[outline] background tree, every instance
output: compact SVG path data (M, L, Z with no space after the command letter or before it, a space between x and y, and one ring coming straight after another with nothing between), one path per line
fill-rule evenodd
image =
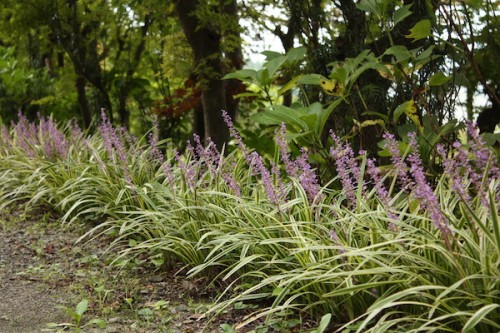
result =
M460 106L459 92L463 86L471 85L471 102L478 86L493 102L497 78L483 74L487 65L481 70L479 64L483 58L490 60L495 48L493 40L496 18L493 1L451 2L445 4L432 1L341 0L333 1L296 1L290 0L272 3L260 0L243 1L243 13L255 23L256 38L264 32L275 34L282 41L284 49L288 51L292 46L305 46L307 50L307 60L301 67L303 73L316 73L328 77L345 64L347 60L369 51L377 58L377 62L391 68L392 74L382 76L380 68L364 70L343 100L330 115L328 127L347 137L356 137L355 147L374 151L378 150L377 144L382 132L387 130L405 133L414 125L414 121L424 122L430 131L439 134L438 127L458 118L457 110ZM317 86L305 85L300 89L299 100L308 105L316 101L324 105L332 104L338 97L327 94ZM416 115L413 120L408 116L398 117L396 110L407 101L415 102ZM291 105L289 89L287 95L283 96L283 105ZM473 119L472 103L470 103L469 119ZM286 76L286 69L281 69L282 76ZM269 13L265 18L260 13ZM418 30L421 36L414 33Z
M115 109L122 125L128 127L133 94L140 90L145 94L149 84L148 80L137 75L137 70L141 68L149 30L155 19L155 1L135 3L133 9L127 2L121 1L110 2L102 1L89 3L75 0L66 1L37 1L13 2L4 12L4 24L8 26L10 31L18 31L21 37L17 40L5 41L13 45L32 44L33 24L38 28L37 38L45 47L58 52L46 52L41 66L46 66L49 72L54 73L53 60L57 56L57 65L67 72L66 63L72 64L74 85L76 91L78 104L85 127L90 126L92 117L100 114L101 109L105 109L109 118L114 119L113 113ZM25 49L28 53L37 48L29 46Z
M236 10L236 1L214 1L202 2L195 0L179 0L175 2L176 12L188 42L192 50L196 67L196 77L199 81L203 108L204 137L210 137L218 147L227 141L229 131L223 120L221 110L227 110L230 115L234 117L237 104L233 102L228 104L226 99L230 97L224 86L222 79L223 75L230 69L238 69L242 66L241 45L239 38L238 16Z
M269 106L268 99L234 100L233 95L242 92L241 81L234 79L221 80L223 76L242 67L244 62L240 34L244 33L254 40L273 33L280 40L286 53L299 45L305 49L305 58L278 64L269 91L284 89L273 104L294 108L297 102L306 107L319 103L326 110L335 103L335 112L328 112L327 126L346 138L352 138L356 147L376 151L377 138L386 130L404 133L416 125L413 121L425 122L431 131L439 132L439 127L455 119L460 89L466 87L468 92L468 117L473 118L481 110L473 102L477 94L485 94L490 102L480 106L492 109L497 105L499 88L495 56L498 52L497 1L439 2L428 0L341 0L275 1L261 0L161 1L157 0L139 1L128 0L94 1L4 0L0 13L0 44L2 55L0 74L0 115L7 121L14 118L17 112L53 114L59 119L78 118L87 128L104 108L110 118L140 134L149 129L154 118L158 118L162 135L182 142L192 131L211 138L220 146L227 140L227 130L219 111L225 107L234 118L240 105L242 123L256 127L249 117ZM334 80L338 70L369 51L371 61L378 62L358 75L344 95L329 94L319 85L296 80L301 75L317 75ZM416 118L400 113L403 103L415 102ZM416 38L413 31L420 22L429 34ZM267 60L278 57L276 52L266 52ZM243 31L239 18L252 28ZM243 128L242 132L252 134Z

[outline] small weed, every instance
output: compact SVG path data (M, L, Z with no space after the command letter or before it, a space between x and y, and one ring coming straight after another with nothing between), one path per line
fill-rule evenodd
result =
M85 327L96 326L99 328L106 328L106 322L101 319L93 319L83 324L82 321L83 316L88 309L89 301L86 299L82 299L74 309L64 306L59 306L59 308L64 310L71 318L71 322L61 323L47 323L48 328L53 329L58 329L57 332L62 332L69 329L70 331L75 332L83 333L83 330Z

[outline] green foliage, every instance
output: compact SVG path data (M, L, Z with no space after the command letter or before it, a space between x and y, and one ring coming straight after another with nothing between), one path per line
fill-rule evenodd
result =
M315 332L325 332L329 322L340 332L421 331L438 332L444 330L458 332L465 328L473 332L495 332L500 328L494 318L498 316L499 289L500 231L498 227L498 180L485 177L478 187L467 180L466 193L487 193L486 206L480 194L468 199L459 195L454 188L452 174L444 174L437 179L433 193L439 200L439 208L446 218L451 232L449 244L443 240L443 234L421 200L395 186L395 170L384 173L381 183L393 184L388 188L389 201L385 201L375 187L355 188L356 208L346 205L347 190L332 190L326 185L312 202L298 178L284 178L280 187L276 173L273 186L282 190L285 199L278 206L270 201L262 176L256 175L240 150L217 159L218 170L201 162L204 154L179 156L170 147L164 162L152 158L154 147L131 142L125 145L126 161L121 156L121 147L108 151L103 137L93 136L82 142L74 140L66 158L48 159L42 152L29 156L24 149L22 141L9 140L10 147L3 142L0 163L0 197L3 206L17 200L29 200L28 207L44 204L58 209L66 222L89 222L95 225L84 238L105 235L115 237L110 249L117 252L116 265L127 258L146 257L155 260L161 258L163 264L180 261L191 276L208 276L213 283L227 286L210 313L219 313L228 307L261 301L259 309L233 328L238 329L260 318L266 318L265 327L281 327L297 324L289 317L296 309L314 318L323 318ZM70 313L75 323L64 323L65 327L83 327L81 319L88 306L83 303ZM233 177L241 187L237 194L226 177ZM96 292L106 298L106 289L97 284ZM149 309L136 313L146 318L153 311ZM360 156L360 165L366 165L366 157ZM361 171L359 180L368 176Z
M487 181L492 162L467 182L465 193L456 192L453 175L440 173L445 164L437 152L438 143L450 141L461 127L454 121L457 89L465 85L472 93L480 85L493 102L499 87L494 62L498 40L498 23L488 6L473 2L438 6L428 0L406 5L392 0L361 0L354 6L339 4L344 20L331 26L324 24L328 5L321 1L308 9L309 2L290 1L289 36L276 25L274 30L282 39L298 37L303 46L281 53L265 51L266 61L260 69L242 69L226 75L224 79L238 79L247 85L247 91L238 95L243 105L244 138L250 138L264 157L275 164L268 176L242 148L211 160L195 149L184 155L169 146L163 151L115 132L123 146L96 135L70 142L67 155L48 154L51 139L38 133L33 140L14 133L11 140L0 138L0 208L16 200L49 205L60 211L64 222L92 222L96 225L85 237L114 236L113 249L119 253L116 263L135 256L145 256L156 268L178 260L190 274L211 277L212 283L227 286L211 313L219 313L232 306L261 301L263 306L235 327L227 325L221 328L229 332L261 318L266 318L265 329L294 321L273 322L295 310L321 320L315 332L324 332L330 321L338 332L437 332L446 331L495 332L500 328L494 318L499 317L499 288L500 232L498 226L498 179ZM194 64L168 57L170 49L182 54L188 48L178 40L179 25L147 25L149 14L156 13L154 3L137 4L131 12L121 5L116 13L108 3L75 2L79 16L73 24L92 30L80 43L60 46L75 65L75 72L61 71L69 83L81 74L78 65L95 76L84 78L96 105L109 98L111 110L118 105L135 108L135 114L148 114L153 101L161 95L163 104L169 104L170 88L180 86ZM382 131L398 134L395 150L411 153L409 132L417 132L418 148L426 176L432 176L432 191L450 228L445 238L424 200L413 194L422 188L409 188L397 183L397 163L380 168L382 184L389 184L387 198L371 187L356 186L354 206L348 206L349 193L338 186L343 180L342 172L329 172L332 158L326 131L333 127L342 138L354 141L354 147L387 159L392 155L380 140ZM1 103L38 109L54 105L58 95L49 90L53 80L45 69L16 62L13 48L2 48L0 83ZM297 155L303 146L323 184L315 198L310 198L299 176L281 178L280 154L270 136L283 122L291 155ZM209 1L195 13L204 26L214 25L219 33L229 33L224 16L216 15ZM28 12L43 23L39 34L55 28L60 36L76 36L84 30L71 31L73 25L51 26L43 19L51 4L43 0L40 12ZM362 169L352 178L362 184L366 175L367 156L357 157ZM224 50L229 53L238 43L229 36ZM57 9L64 18L75 20L66 7ZM142 57L146 44L158 56ZM471 24L476 18L485 24L479 32ZM52 44L40 37L37 46L43 49ZM198 70L210 62L210 56L195 64ZM277 203L270 199L270 185L279 196ZM492 133L484 138L492 145L499 139ZM73 316L78 327L84 305ZM152 310L146 309L137 314L148 318ZM119 18L105 26L106 16ZM69 52L68 45L87 46ZM166 37L159 30L166 29L172 35ZM11 112L1 115L5 124Z
M54 114L57 118L62 120L69 119L75 115L75 106L70 99L74 97L69 91L68 95L64 96L66 88L58 86L56 82L50 77L46 69L42 68L30 68L24 59L19 59L19 52L13 47L10 48L0 47L0 118L2 118L4 123L8 123L13 120L16 120L18 112L22 112L35 119L37 113L44 115Z
M61 328L63 330L59 330L56 332L61 332L69 328L73 332L85 332L82 330L86 327L96 326L102 329L106 327L106 322L101 319L93 319L89 321L84 324L82 322L83 316L86 312L88 308L89 302L87 299L84 299L78 303L74 309L63 306L60 306L72 320L72 322L66 323L49 323L47 328L57 329Z

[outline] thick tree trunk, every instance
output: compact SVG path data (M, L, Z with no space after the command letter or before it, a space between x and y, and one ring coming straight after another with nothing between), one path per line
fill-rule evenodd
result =
M202 25L194 14L198 5L198 0L178 0L176 3L176 11L187 40L193 51L198 73L198 78L201 84L205 131L205 141L209 136L220 149L228 138L229 132L227 127L222 118L222 110L226 108L224 84L221 80L223 69L222 63L221 38L220 33L207 25Z
M86 80L82 76L78 75L75 84L77 92L77 97L78 103L81 113L85 129L89 128L91 124L91 114L88 103L85 90Z

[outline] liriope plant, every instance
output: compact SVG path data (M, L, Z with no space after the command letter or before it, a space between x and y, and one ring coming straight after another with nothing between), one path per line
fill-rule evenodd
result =
M391 154L393 170L385 173L363 154L358 155L332 133L331 159L338 176L331 181L342 185L342 189L319 184L305 149L293 159L284 142L284 126L277 133L277 154L272 164L246 147L229 120L228 125L238 149L225 156L211 145L204 147L196 137L185 155L171 147L161 152L152 137L146 146L103 119L99 134L86 137L74 135L58 150L48 134L57 128L46 123L35 125L26 123L12 128L8 136L2 129L0 172L2 205L18 200L47 204L60 210L64 221L89 221L96 224L85 237L95 237L104 233L116 237L110 249L123 257L141 254L181 261L192 276L203 275L227 287L211 312L215 313L239 301L260 302L263 306L240 325L290 309L317 318L329 312L338 332L496 332L499 328L495 320L499 314L499 263L500 233L498 224L499 172L494 159L470 126L467 145L457 143L451 152L438 148L445 172L434 187L430 185L423 170L415 140L410 134L409 149L402 156L392 135L385 135L386 148Z

